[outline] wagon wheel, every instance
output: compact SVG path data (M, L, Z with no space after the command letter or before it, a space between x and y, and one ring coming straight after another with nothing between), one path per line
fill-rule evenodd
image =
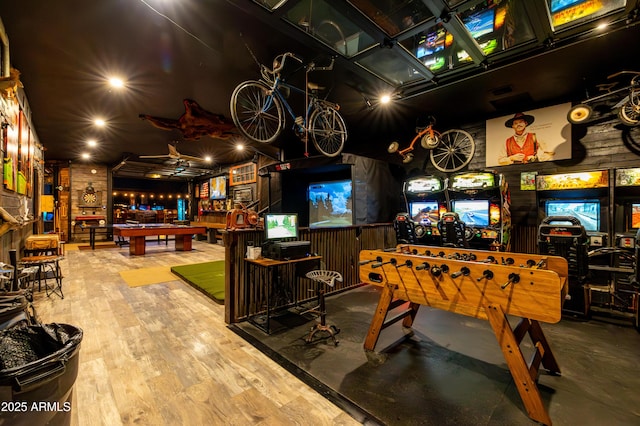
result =
M589 105L583 104L579 104L572 107L568 113L567 116L568 121L573 124L581 124L587 121L592 117L593 113L593 109Z
M640 106L636 105L629 101L622 105L618 113L618 116L623 123L624 124L630 126L635 126L640 124Z
M454 172L459 170L468 165L471 161L475 152L475 143L472 136L468 132L458 129L451 129L440 134L440 142L430 153L431 163L439 170L445 172Z

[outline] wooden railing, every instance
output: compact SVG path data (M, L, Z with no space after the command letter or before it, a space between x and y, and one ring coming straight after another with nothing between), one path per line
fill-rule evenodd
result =
M300 240L311 241L311 251L322 257L320 268L337 271L343 275L343 283L337 282L328 294L342 291L360 284L359 279L358 260L360 251L364 249L381 249L396 246L395 232L391 224L373 224L340 228L310 229L300 229ZM240 321L265 309L266 280L270 278L267 274L249 274L245 259L247 245L261 246L264 239L264 232L257 230L236 230L224 233L223 237L225 248L225 322L232 323ZM291 264L280 269L280 280L293 284L291 294L295 296L295 300L289 300L289 303L298 303L314 297L315 284L307 278L295 276L295 267Z

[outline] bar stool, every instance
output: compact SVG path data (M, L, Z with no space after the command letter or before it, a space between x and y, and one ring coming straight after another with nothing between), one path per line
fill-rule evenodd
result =
M311 343L315 334L318 332L327 332L333 341L336 347L339 343L335 337L340 331L335 325L327 325L326 320L325 293L325 286L333 287L336 281L342 282L343 278L339 272L326 270L312 270L306 274L306 277L312 280L316 283L316 293L318 300L318 305L304 313L315 312L319 314L320 321L313 326L309 334L305 340L307 343Z
M38 280L38 290L41 291L43 278L44 279L45 291L48 298L52 294L56 294L62 299L64 299L62 288L62 278L63 278L59 264L59 262L62 256L54 255L37 255L31 256L23 257L20 262L21 265L26 268L35 268L37 271L34 278ZM54 285L49 284L49 278L54 278Z

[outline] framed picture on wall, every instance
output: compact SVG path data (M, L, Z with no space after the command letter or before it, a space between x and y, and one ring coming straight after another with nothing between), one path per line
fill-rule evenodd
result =
M486 121L486 167L559 160L571 158L571 126L566 117L571 106L571 102L559 105L528 111L521 111Z
M19 144L19 119L20 109L16 97L6 99L2 98L0 108L3 108L4 116L6 122L3 126L3 184L5 189L11 191L15 191L17 183L18 156Z

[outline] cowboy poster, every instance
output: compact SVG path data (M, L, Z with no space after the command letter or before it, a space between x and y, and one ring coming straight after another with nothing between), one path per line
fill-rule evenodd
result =
M519 111L509 115L486 121L486 167L560 160L571 158L571 126L566 117L571 106L570 102L560 105L528 111Z

